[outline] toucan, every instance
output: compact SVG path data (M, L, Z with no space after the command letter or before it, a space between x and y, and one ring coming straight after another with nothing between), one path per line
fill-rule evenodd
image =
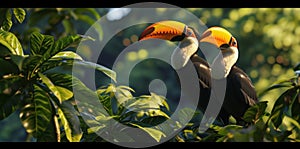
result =
M212 81L217 81L222 79L226 79L226 88L224 100L218 116L224 125L227 125L231 123L230 119L231 115L235 119L237 124L244 126L248 124L243 120L243 116L247 109L257 103L258 100L255 88L249 76L240 68L236 64L239 56L239 52L237 40L229 31L222 27L218 26L213 26L206 29L201 35L192 27L178 21L170 20L164 20L152 24L145 28L139 37L139 41L151 39L155 38L172 41L173 42L178 42L178 48L175 49L171 57L171 65L177 70L183 69L186 65L188 61L191 61L196 69L199 82L200 92L199 103L198 107L202 110L206 110L206 107L210 98L211 93ZM201 51L200 46L202 44L209 44L216 47L220 52L222 56L221 62L224 66L223 68L213 64L209 64L206 58Z

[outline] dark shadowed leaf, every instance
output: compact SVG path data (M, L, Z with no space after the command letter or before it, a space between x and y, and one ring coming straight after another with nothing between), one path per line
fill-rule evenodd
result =
M297 96L293 102L292 104L291 111L291 115L299 124L300 122L300 98L299 89L297 95Z
M37 142L57 142L58 138L59 135L57 135L56 128L53 116L52 118L51 116L51 121L50 121L48 126L44 132L43 131L43 135L40 135L38 139L37 137Z
M3 75L7 75L11 74L12 75L19 74L19 69L17 65L9 59L9 60L4 59L0 58L0 77L2 78Z
M42 56L38 55L34 55L36 56L29 56L24 59L22 65L22 71L23 69L26 73L30 73L28 74L27 74L29 78L28 79L35 75L36 73L37 72L33 73L32 71L37 67L37 63L42 59Z
M265 113L265 111L267 107L267 102L269 101L263 101L261 102L260 102L249 108L247 110L243 116L243 120L244 120L249 123L254 123L262 117Z
M17 75L9 75L7 76L6 76L2 79L0 79L0 94L4 94L9 96L13 96L13 95L17 94L17 93L20 89L21 87L25 85L24 79L21 76Z
M284 118L284 114L289 108L289 106L292 100L296 97L297 93L297 88L293 87L288 89L283 93L282 93L278 99L276 101L271 112L270 119L273 122L275 127L278 128L279 126L282 122L283 116Z
M24 59L28 56L11 55L10 54L11 59L18 67L18 69L22 71L22 67Z
M53 114L52 111L52 107L50 101L50 97L47 92L46 92L36 85L33 85L34 89L33 94L31 99L33 102L27 104L21 109L20 114L20 118L23 125L27 132L31 134L35 137L38 138L42 136L47 127L48 128L50 122Z
M4 15L0 17L4 17L3 18L2 24L0 24L1 25L1 29L6 30L4 31L9 31L11 29L12 25L12 17L11 10L9 7L8 9L4 9L2 13L4 14Z
M9 96L4 94L0 94L0 120L2 120L9 116L11 114L16 110L20 108L21 106L21 102L22 96L23 95L19 94L13 96Z

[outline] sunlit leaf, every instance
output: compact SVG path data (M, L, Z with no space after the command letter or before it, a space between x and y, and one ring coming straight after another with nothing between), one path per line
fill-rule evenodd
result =
M64 101L70 99L72 96L73 98L73 92L63 87L57 86L56 87L59 92L61 96L62 101Z
M132 123L130 123L130 124L139 128L145 131L146 132L154 139L158 142L160 141L162 137L166 137L166 136L162 131L152 128L147 127L143 127L139 125Z
M60 104L63 100L59 91L57 88L52 82L49 78L41 73L38 73L38 74L42 81L51 91L56 97L59 101Z
M229 125L231 124L227 125L222 128L218 131L218 134L226 136L227 135L228 135L233 132L239 130L243 128L242 126L236 125Z
M14 8L13 11L14 15L19 23L22 23L24 21L26 13L24 9L22 8Z
M144 115L140 120L142 123L148 124L152 126L155 126L160 124L164 122L169 119L171 118L164 112L160 110L145 110ZM139 118L138 115L137 118Z
M63 58L67 59L70 59L83 60L81 56L80 57L77 53L70 51L64 51L60 52L53 56L52 58L60 58L65 59Z
M24 55L23 52L22 46L19 41L18 39L13 33L6 31L0 29L0 44L1 44L7 48L9 49L12 54L19 55L23 56Z
M116 97L118 104L116 105L121 105L128 100L132 98L133 98L133 97L130 91L132 91L132 89L128 87L129 88L122 86L118 86L117 88L116 86L115 99Z
M77 112L73 105L68 102L63 102L58 111L59 116L63 125L64 131L66 132L66 136L69 141L72 142L78 142L81 140L83 133L80 126L80 122L78 117L76 113L78 113Z

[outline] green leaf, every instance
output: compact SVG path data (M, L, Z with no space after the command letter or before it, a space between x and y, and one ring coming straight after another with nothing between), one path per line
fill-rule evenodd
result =
M89 62L85 61L74 61L74 65L81 66L88 68L94 69L99 71L103 73L109 77L114 81L116 82L116 73L112 70L96 63Z
M28 133L33 134L34 137L37 138L41 137L48 126L51 120L52 116L52 107L50 101L50 97L47 93L47 92L42 89L38 86L34 84L33 86L34 88L32 97L33 98L28 101L32 101L24 106L21 110L20 113L20 118L23 125L27 132Z
M76 14L76 15L78 19L79 20L80 20L87 23L93 27L96 31L98 34L99 32L99 40L101 41L103 38L103 31L101 25L97 23L94 23L98 20L95 20L89 16L88 15L80 14Z
M73 98L73 92L63 87L57 86L56 87L57 89L60 93L62 100L62 101L69 100L72 96Z
M166 136L162 131L152 128L147 127L143 127L139 125L133 123L129 123L130 125L135 126L143 130L147 133L154 139L158 142L160 141L162 137L166 137Z
M265 111L267 107L267 102L269 101L262 101L249 108L247 110L243 116L243 118L242 119L249 123L254 123L262 117L265 113Z
M97 20L101 19L100 18L100 15L99 14L95 8L78 8L74 9L75 14L82 14L86 12L88 12L92 14L95 18Z
M43 55L48 57L48 53L49 54L49 58L66 49L71 46L75 44L78 44L82 38L82 36L78 35L70 35L65 37L64 37L57 40L51 49L51 50L46 51L48 52Z
M30 51L32 55L42 55L47 51L51 49L51 48L54 43L54 37L49 35L44 35L38 32L34 32L31 34L30 41Z
M52 57L52 58L56 59L54 58L68 59L72 59L81 60L82 61L83 60L81 56L80 57L77 53L70 51L63 51L58 53Z
M279 84L275 84L271 86L259 93L258 94L259 97L263 96L263 95L272 90L282 88L288 87L292 87L294 85L292 81L291 80L290 78L289 80L285 80L280 82L277 83Z
M21 107L21 103L22 95L18 94L13 96L9 96L4 94L0 94L0 120L2 120L9 116L11 114L15 111Z
M80 112L85 111L93 111L93 115L97 115L104 114L107 116L109 116L105 110L102 106L103 105L99 102L99 98L96 92L90 89L81 81L78 78L74 77L72 79L73 86L73 90L74 98L75 99L78 106L79 107L81 108L79 110Z
M10 55L12 61L17 65L19 70L22 71L22 69L23 61L24 61L26 57L28 57L28 55L26 56L12 55Z
M300 62L299 62L294 66L293 70L295 71L300 70Z
M37 138L37 142L57 142L59 134L58 136L57 134L55 125L57 124L54 121L54 115L53 118L52 116L48 126L45 131L44 131L42 135L41 135Z
M7 48L9 49L12 54L17 55L23 56L24 54L23 55L23 50L21 45L19 41L15 35L14 34L0 29L0 44L1 44Z
M36 69L37 64L42 58L42 56L40 55L37 55L33 56L29 56L24 59L22 63L22 69L20 69L25 71L25 73L29 73L24 75L30 75L30 74L34 69L35 67ZM37 72L36 70L35 74ZM32 75L31 77L33 77Z
M277 129L282 122L283 116L284 118L284 114L289 108L289 106L292 100L296 97L297 93L297 88L293 87L288 89L283 93L281 94L279 98L278 98L274 104L274 105L269 118L274 124L274 125Z
M228 124L230 125L227 125L219 130L218 133L219 134L224 136L228 135L228 134L241 129L244 127L238 125L234 125Z
M117 99L118 105L121 105L128 100L134 97L132 95L131 93L132 89L128 87L122 86L118 86L117 88L116 86L115 97Z
M64 50L73 44L79 42L82 37L79 35L75 35L71 36L67 36L62 38L58 40L52 45L50 49L46 49L48 50L44 52L46 53L43 53L43 59L41 59L41 61L37 64L37 68L42 64L47 61L52 57L56 55L58 53Z
M52 73L47 73L46 75L51 79L52 83L56 86L62 87L71 91L72 89L73 83L72 85L73 81L72 83L73 80L71 80L76 78L73 78L74 76L68 74Z
M22 8L14 8L13 11L14 15L20 24L21 23L24 21L26 13L24 9Z
M42 81L51 91L56 97L59 101L59 103L62 103L63 100L59 91L57 88L52 82L49 78L41 73L38 73L38 74Z
M64 101L58 110L58 112L59 116L63 125L64 130L66 134L67 139L71 142L78 142L81 140L83 133L80 126L80 122L78 117L76 113L77 113L73 105L66 101L65 103Z
M40 72L51 73L61 73L72 74L72 66L74 62L74 60L72 59L53 58L52 58L47 61L43 63L43 64L40 68Z
M6 12L2 12L5 13L5 17L1 25L1 29L3 29L5 31L9 31L11 29L12 25L12 17L11 10L10 9L6 9Z
M63 21L62 19L62 25L63 25L65 29L65 33L68 34L75 34L75 33L74 29L75 31L73 23L69 20L68 19L64 19Z
M8 75L4 77L5 78L0 79L0 94L4 94L10 96L14 96L12 95L18 94L18 93L23 86L25 86L25 83L24 78L18 75Z
M35 8L37 9L33 9L31 14L30 15L30 19L28 21L28 25L31 26L35 26L40 22L44 21L45 19L46 18L47 18L52 15L56 15L57 13L56 9L52 8Z
M17 65L10 60L12 59L4 60L6 59L1 59L0 57L0 69L1 67L0 75L1 79L3 75L8 75L17 74L19 73L19 69Z
M300 97L299 90L296 91L298 91L297 96L293 102L291 108L291 115L299 124L300 122L300 111L299 113L300 109Z
M152 125L150 126L155 126L160 124L167 120L168 119L170 119L170 117L164 112L160 110L148 110L145 112L144 113L146 116L140 120L144 123Z

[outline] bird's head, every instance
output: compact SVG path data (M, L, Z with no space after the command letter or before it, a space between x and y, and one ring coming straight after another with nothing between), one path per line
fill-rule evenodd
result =
M201 35L200 40L200 44L202 44L205 42L209 43L216 46L217 48L221 50L222 56L222 58L216 57L215 61L218 61L218 58L223 60L221 61L224 65L225 69L221 69L219 68L214 70L220 71L217 74L220 76L216 78L222 78L227 77L231 69L238 59L238 46L237 41L235 37L233 37L231 33L225 29L221 27L214 26L209 28ZM216 62L216 64L214 63L213 62L212 67L219 67L221 63Z
M198 35L190 26L189 28L186 24L176 21L167 20L163 21L157 22L147 27L142 33L139 38L139 41L151 39L156 38L156 39L160 39L172 41L177 41L180 43L174 51L171 58L171 64L175 69L179 69L185 66L192 55L196 53L198 49L199 42L198 38L197 40Z

